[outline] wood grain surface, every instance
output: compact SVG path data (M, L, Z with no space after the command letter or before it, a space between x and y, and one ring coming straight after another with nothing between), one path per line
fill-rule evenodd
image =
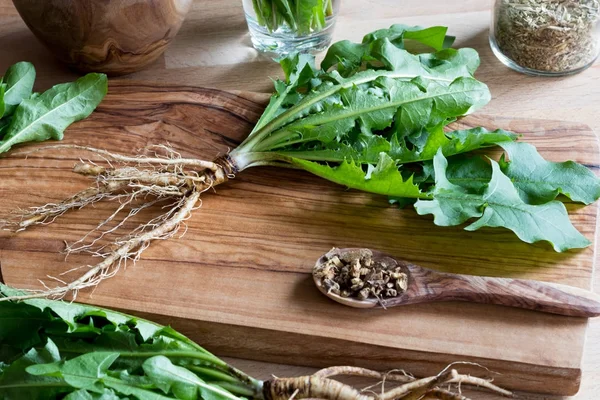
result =
M594 247L561 254L555 253L548 244L529 245L521 242L509 231L492 229L470 232L457 228L439 228L413 211L391 208L385 198L352 191L297 171L260 168L242 174L203 197L203 205L188 222L185 239L155 242L144 254L143 259L90 293L80 293L78 300L148 315L160 322L171 324L218 354L243 356L261 360L321 366L343 362L381 369L403 367L419 375L436 373L448 363L459 360L478 362L499 373L495 381L510 388L558 394L574 394L578 388L586 320L487 305L448 303L409 306L394 310L358 310L338 305L321 295L314 287L310 276L315 259L332 247L370 247L439 271L543 280L589 289L594 262ZM69 129L65 143L99 145L113 151L146 152L151 144L169 143L184 155L212 159L238 144L248 133L264 107L265 96L248 93L235 94L190 87L172 87L112 81L109 94L93 116ZM16 287L41 288L38 279L58 275L77 265L86 265L92 261L83 255L61 256L62 243L80 238L114 210L114 204L100 203L95 208L68 213L50 226L0 236L0 258L5 282ZM59 200L85 187L86 181L69 170L83 154L71 152L19 156L17 150L0 165L0 214L6 214L12 209ZM477 125L519 131L549 159L574 159L597 170L599 154L595 136L585 126L549 121L501 119L480 115L460 121L460 128ZM591 241L595 238L597 205L583 207L567 204L573 222ZM130 229L160 212L157 208L140 213L125 224ZM569 146L558 140L568 136ZM103 160L89 155L96 163ZM468 372L482 372L465 367Z
M457 36L456 46L467 46L475 48L481 56L481 65L476 76L490 87L494 99L483 110L488 115L571 121L575 124L585 124L600 132L598 109L600 102L600 62L579 75L555 79L537 78L518 74L503 66L492 53L488 41L491 2L487 0L468 0L457 2L438 0L403 0L400 6L396 0L343 0L333 40L349 39L357 41L367 32L396 23L449 26L450 33ZM179 33L165 53L143 71L129 75L126 79L141 80L153 80L164 83L214 87L231 90L249 90L270 92L273 86L267 77L282 76L279 66L256 52L251 48L240 0L195 0ZM0 0L0 72L16 61L27 60L33 62L39 72L35 90L43 90L54 84L74 79L79 75L65 68L33 35L21 19L10 0ZM595 400L600 392L600 318L590 320L583 363L582 387L576 399ZM268 378L272 373L281 376L303 375L310 372L310 368L289 365L296 360L280 358L278 364L253 361L231 358L227 360L259 378ZM463 393L477 400L499 400L497 395L464 389ZM232 355L241 357L245 354L235 352L235 338L228 342ZM594 287L596 292L600 291L600 274L594 274ZM557 399L560 397L525 395L526 399ZM277 354L277 342L273 343L268 352ZM331 357L331 365L338 359L326 353L323 358ZM557 143L556 155L560 156L561 143ZM219 340L228 341L226 334ZM448 347L454 346L449 338ZM546 329L553 330L551 323Z
M141 69L154 61L160 56L177 33L192 3L192 0L105 0L101 1L85 0L46 0L42 2L35 0L13 0L14 4L20 15L34 34L56 56L71 67L83 71L103 72L114 75L130 73Z

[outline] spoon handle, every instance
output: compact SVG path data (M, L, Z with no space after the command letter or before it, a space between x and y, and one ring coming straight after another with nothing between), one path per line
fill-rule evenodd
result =
M589 291L565 285L529 280L485 277L443 273L419 267L410 272L415 275L415 284L403 304L433 301L463 301L501 305L569 316L584 317L591 317L600 316L600 296Z

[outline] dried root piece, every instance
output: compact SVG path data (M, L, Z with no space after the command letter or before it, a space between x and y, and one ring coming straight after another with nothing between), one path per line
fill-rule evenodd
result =
M42 291L32 291L21 296L0 298L4 301L43 297L62 298L70 293L75 298L79 290L95 286L103 280L113 276L129 261L135 262L152 241L169 238L176 234L199 203L201 194L234 176L235 168L227 158L218 159L214 162L186 159L167 147L156 146L167 154L153 157L131 157L91 148L71 145L52 146L52 148L80 149L99 154L108 158L109 167L98 165L92 162L81 162L75 165L74 172L95 179L95 184L63 201L26 210L1 226L19 231L37 224L49 224L69 210L79 209L102 200L118 200L118 208L94 229L74 243L66 245L65 254L87 252L103 259L96 264L74 268L65 273L86 269L80 277L70 282L55 278L61 284L56 287L47 287ZM167 211L107 244L98 245L102 239L117 232L131 218L142 210L163 201Z

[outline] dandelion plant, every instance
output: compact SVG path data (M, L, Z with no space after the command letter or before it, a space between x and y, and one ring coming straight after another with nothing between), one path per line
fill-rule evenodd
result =
M126 218L158 201L171 201L172 205L161 215L97 251L103 258L74 281L39 292L32 292L18 297L59 297L92 286L116 273L125 259L137 259L152 240L171 237L197 206L204 193L254 166L302 169L322 178L351 188L389 197L392 203L413 204L418 214L431 215L436 226L452 226L467 223L465 229L473 231L483 227L500 227L512 230L521 240L530 243L546 240L557 251L587 247L591 242L574 228L558 195L588 204L600 198L600 184L595 175L584 166L571 162L556 163L544 160L530 144L517 142L518 135L501 129L491 130L481 127L463 130L448 129L450 123L483 107L491 98L488 87L473 76L480 62L476 51L468 48L455 49L447 47L452 41L443 27L424 28L396 25L367 35L361 43L342 41L331 45L319 69L312 55L298 54L280 60L286 79L274 81L275 91L261 118L243 143L226 155L211 161L182 158L172 149L160 145L154 157L117 154L94 148L79 148L111 159L111 165L106 167L84 162L75 165L75 172L94 178L93 186L57 204L50 204L27 211L12 223L19 230L50 221L68 210L81 208L101 200L118 200L119 210L141 200L143 204L132 209ZM506 153L499 161L476 154L465 158L464 153L499 145ZM67 253L88 250L96 244L80 241L67 247ZM415 53L406 49L415 42L432 48L431 52Z

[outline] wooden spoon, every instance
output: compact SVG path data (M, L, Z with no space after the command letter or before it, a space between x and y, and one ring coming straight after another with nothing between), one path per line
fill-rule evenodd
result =
M408 283L406 291L396 297L379 300L370 298L365 300L341 296L327 290L317 276L313 272L313 279L318 289L324 294L337 302L350 307L363 308L391 307L410 304L446 301L461 301L501 305L569 316L584 317L600 316L600 296L585 290L565 285L529 280L475 276L439 272L400 260L378 251L372 251L373 262L384 262L393 268L399 266L408 277ZM326 253L317 262L313 271L316 272L318 267L328 260ZM361 249L348 248L337 250L341 253L361 251Z

